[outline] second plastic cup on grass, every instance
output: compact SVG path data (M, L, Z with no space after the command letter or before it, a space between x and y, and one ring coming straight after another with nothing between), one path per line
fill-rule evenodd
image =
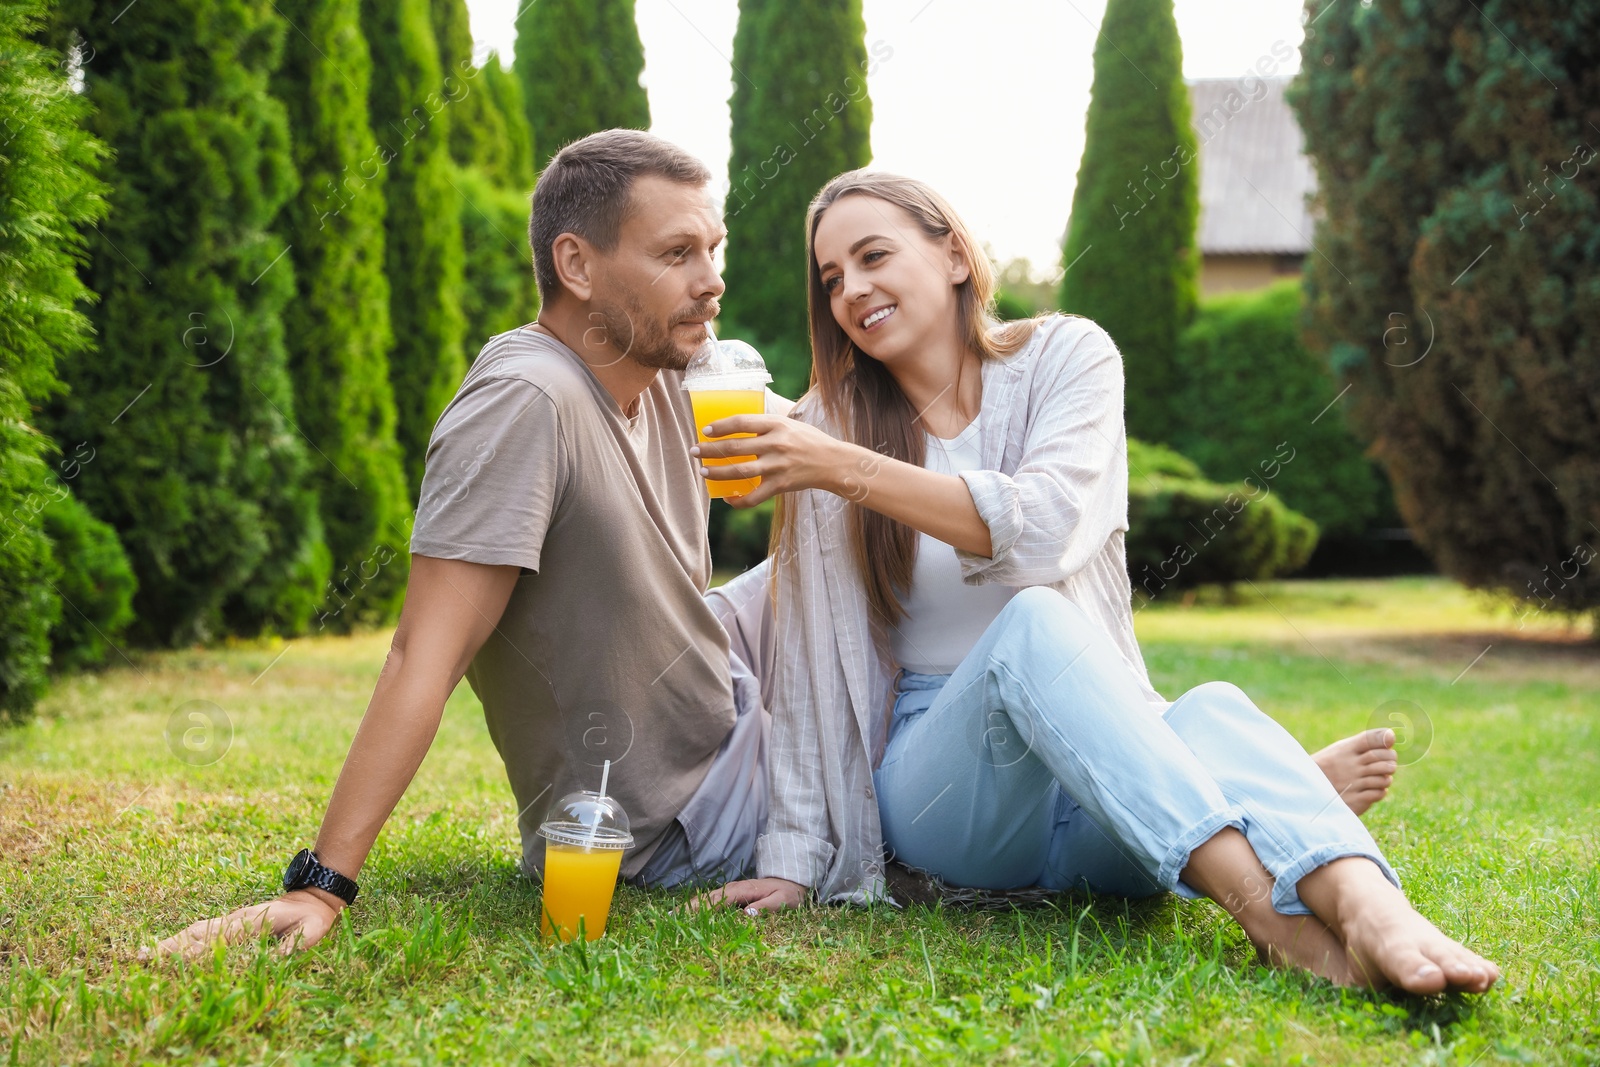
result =
M581 933L589 941L603 936L624 852L634 842L626 814L613 798L588 790L568 794L556 805L538 831L546 839L541 930L545 936L571 942Z

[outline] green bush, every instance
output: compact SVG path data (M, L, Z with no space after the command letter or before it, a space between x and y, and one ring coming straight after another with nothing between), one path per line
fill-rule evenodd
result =
M112 526L93 517L81 502L64 488L43 511L44 527L61 570L57 585L63 602L60 620L50 633L52 667L56 670L84 669L102 664L134 616L132 603L137 584L131 565Z
M711 518L711 542L714 567L722 571L740 572L758 564L767 557L776 500L772 499L748 509L734 509L724 504L714 503Z
M1129 437L1127 441L1127 453L1129 466L1130 488L1140 479L1150 475L1158 475L1177 479L1206 480L1202 468L1193 460L1171 448Z
M41 513L49 502L50 471L37 455L39 445L9 420L0 421L0 507L7 509L0 516L0 726L28 718L47 683L51 631L56 625L63 607L56 587L61 573L43 529Z
M95 176L104 147L82 129L88 100L71 90L63 57L35 41L49 6L29 0L0 5L0 539L0 724L27 718L46 683L50 632L61 610L57 583L61 572L42 525L52 497L62 491L43 458L53 447L37 428L36 408L59 389L56 364L89 348L90 330L78 306L91 296L76 272L84 245L77 228L104 217L103 186Z
M1108 332L1124 355L1126 375L1126 421L1130 434L1161 440L1176 412L1172 388L1179 335L1194 315L1198 292L1199 258L1196 237L1198 197L1197 150L1172 0L1108 0L1095 48L1092 96L1085 122L1086 140L1075 187L1063 257L1060 309L1091 318Z
M1247 480L1227 485L1208 481L1194 462L1162 446L1129 440L1129 531L1126 537L1128 569L1133 586L1149 600L1168 590L1205 584L1267 579L1296 571L1308 561L1319 537L1315 522L1289 508L1273 494L1273 483L1287 465L1283 454L1269 454Z
M1346 425L1341 404L1331 404L1338 392L1324 363L1305 348L1300 335L1302 300L1299 280L1289 279L1255 292L1229 294L1204 301L1196 319L1183 333L1179 349L1182 382L1170 429L1161 438L1221 482L1232 482L1256 473L1258 461L1273 455L1283 442L1294 450L1295 460L1285 464L1273 487L1285 503L1313 520L1325 536L1358 536L1394 512L1385 481Z

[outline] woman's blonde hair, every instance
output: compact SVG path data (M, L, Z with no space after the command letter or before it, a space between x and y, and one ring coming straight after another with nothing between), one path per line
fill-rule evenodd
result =
M967 348L985 361L1010 355L1026 345L1037 325L1036 318L1000 324L993 313L995 273L969 228L943 197L924 182L894 174L857 170L844 173L827 183L812 202L807 215L808 304L813 362L808 399L819 400L828 419L850 441L887 457L923 466L926 444L918 416L892 376L880 362L859 352L834 318L815 256L815 236L822 216L836 201L849 196L868 196L904 209L927 238L938 240L950 235L969 266L969 277L957 286L957 326ZM910 587L917 543L915 530L853 501L849 506L853 560L865 586L874 623L888 627L905 617L898 593ZM775 561L783 561L786 546L792 544L792 511L781 497L773 527L772 551ZM870 469L860 479L862 493L870 492Z

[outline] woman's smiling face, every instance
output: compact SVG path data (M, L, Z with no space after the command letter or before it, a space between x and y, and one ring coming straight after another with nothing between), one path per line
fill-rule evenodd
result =
M827 208L817 223L813 244L821 284L828 297L832 316L859 350L884 363L922 349L945 332L953 333L959 329L957 286L969 276L965 260L949 235L930 239L906 209L869 195L845 195Z

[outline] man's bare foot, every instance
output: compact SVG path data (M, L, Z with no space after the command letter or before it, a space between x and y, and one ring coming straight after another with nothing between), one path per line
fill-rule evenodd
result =
M1499 978L1499 967L1450 938L1412 908L1401 890L1388 881L1376 864L1365 858L1346 856L1303 876L1297 888L1300 896L1345 944L1361 983L1379 989L1392 985L1412 994L1431 994L1449 990L1476 993L1486 992Z
M1354 813L1359 816L1384 797L1392 783L1397 766L1394 730L1387 728L1374 728L1338 741L1315 753L1312 758Z

